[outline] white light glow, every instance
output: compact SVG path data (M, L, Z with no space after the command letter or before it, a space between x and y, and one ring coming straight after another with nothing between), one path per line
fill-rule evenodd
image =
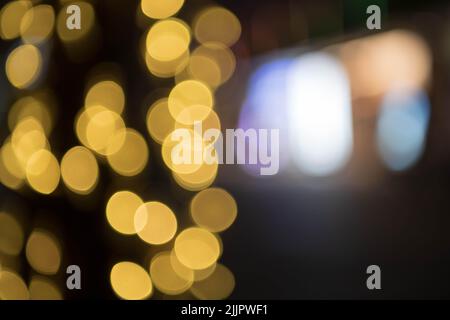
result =
M325 176L336 172L346 164L351 154L353 145L351 101L349 83L346 72L338 60L325 53L310 53L302 56L291 65L291 69L288 75L287 101L290 132L291 153L298 167L306 174L316 176Z

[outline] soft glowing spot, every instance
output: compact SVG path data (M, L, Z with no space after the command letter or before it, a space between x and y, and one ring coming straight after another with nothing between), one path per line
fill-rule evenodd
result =
M20 35L20 24L23 17L27 11L32 5L30 1L12 1L4 5L0 12L0 37L5 40L14 39Z
M30 282L29 286L29 290L30 300L62 300L63 298L62 294L56 285L49 279L45 277L39 276L33 276Z
M29 300L29 294L28 289L26 285L20 276L14 272L4 269L6 270L0 270L0 300Z
M2 156L0 156L0 182L7 187L13 190L17 190L21 188L24 184L24 180L13 175L6 167ZM3 148L0 149L0 154L2 154L2 150Z
M107 204L106 209L106 213L107 219L112 228L121 233L129 235L131 234L135 234L136 232L134 221L136 211L143 203L142 199L134 193L129 191L119 191L112 195Z
M72 191L79 194L88 194L94 189L97 183L99 174L99 170L97 162L93 154L87 149L80 146L76 146L67 151L63 157L61 163L61 174L64 184Z
M211 188L199 192L192 200L190 207L191 215L196 224L203 228L207 229L212 232L220 232L226 230L235 221L237 214L237 204L231 195L223 189L217 188Z
M52 153L43 149L36 152L32 155L27 163L26 168L26 176L28 184L36 191L43 194L49 194L53 192L57 187L59 183L60 177L60 168L57 160Z
M176 60L188 51L191 39L190 30L181 20L173 19L168 19L155 23L150 29L146 38L146 49L150 57L158 61L169 61Z
M113 136L112 143L108 146L107 153L107 160L112 169L119 174L125 176L134 176L140 173L145 167L147 163L149 151L145 140L140 133L132 129L124 129L119 131Z
M21 252L23 245L24 241L24 237L23 230L21 226L14 216L5 212L0 212L0 252L5 254L17 256Z
M287 99L290 130L291 151L295 162L302 171L310 175L319 176L329 175L339 170L346 164L350 157L353 145L352 120L350 90L346 72L337 60L331 56L323 53L311 53L300 57L292 66L288 78L288 86Z
M193 282L193 273L191 279L186 279L178 275L174 270L171 263L171 253L166 251L159 254L154 257L151 262L150 269L150 275L156 288L165 294L174 295L180 294L188 290L191 286Z
M430 114L430 105L427 97L423 92L400 91L392 91L385 96L382 103L377 125L377 144L380 155L386 166L390 169L396 171L406 170L416 163L422 153L424 148Z
M227 46L231 46L238 41L241 34L241 25L237 17L227 9L219 7L211 7L202 11L195 19L193 28L196 39L201 43L210 42L210 41L222 43Z
M90 3L83 1L72 1L68 4L65 4L60 10L57 17L56 27L57 33L62 42L75 42L80 40L86 37L92 30L95 24L95 13L94 9ZM67 11L67 7L71 5L76 5L80 7L80 11L82 16L81 21L81 29L68 29L66 24L68 16Z
M14 103L9 111L8 116L8 125L11 131L21 122L29 117L33 118L40 123L47 137L51 131L53 127L53 122L52 115L50 111L48 106L42 100L32 96L26 96L21 98Z
M207 107L202 109L201 114L197 114L197 120L204 120L208 115L214 104L214 99L211 90L202 82L195 80L186 80L176 85L169 94L168 102L169 110L173 118L178 119L182 111L189 107L200 106ZM188 118L184 123L183 119L176 120L188 125L193 123L191 118Z
M180 56L176 59L167 61L160 61L155 59L149 55L147 51L144 52L145 57L144 57L147 68L151 74L157 77L162 78L169 78L177 75L184 70L189 61L189 52L187 51Z
M173 238L177 230L177 219L171 209L162 203L154 201L142 204L136 211L134 219L134 225L138 235L142 240L150 244L158 245L166 243Z
M205 229L197 228L188 228L179 234L176 239L174 247L175 253L179 261L188 268L195 270L199 270L207 268L216 262L220 255L221 249L218 239L211 233Z
M1 155L3 164L8 173L14 177L21 180L25 178L25 172L23 167L16 155L12 146L11 142L7 139L4 144L1 150Z
M225 299L229 297L234 290L235 282L234 276L230 270L221 264L217 264L216 268L212 274L204 280L200 281L194 283L191 289L192 294L197 298L203 300L216 300Z
M167 136L163 142L161 150L163 160L167 167L178 174L190 174L199 170L203 163L202 153L203 141L202 137L197 133L190 129L187 129L189 134L188 137L182 137L178 136L179 132L175 130ZM194 161L199 155L200 157L200 161ZM174 156L180 157L180 159L174 159ZM186 161L177 161L179 160L188 160Z
M148 298L151 294L153 290L153 287L151 279L148 273L140 266L131 262L119 262L113 266L110 275L110 279L111 285L114 291L120 298L128 300L140 300Z
M54 236L47 232L42 230L33 231L28 240L26 246L26 256L29 263L33 269L40 273L48 275L56 274L60 268L61 260L61 251L60 246Z
M121 86L117 83L110 80L106 80L95 83L88 91L85 98L85 107L88 108L94 106L101 106L110 110L118 114L121 114L124 108L125 104L125 95L123 90Z
M42 67L42 57L37 47L29 44L25 44L18 47L10 53L6 61L6 74L9 81L12 85L20 89L26 88L33 84L39 75Z
M210 164L206 163L202 163L198 170L191 173L184 174L173 171L173 176L175 181L183 188L190 191L199 191L204 189L210 186L214 181L217 175L218 169L218 162Z
M55 14L52 6L48 5L38 5L31 8L26 12L21 21L20 30L21 35L22 39L25 43L31 43L35 44L43 41L50 37L53 32L55 21Z
M165 98L159 100L152 104L147 113L146 122L148 131L150 135L157 143L161 144L164 140L174 129L175 120L174 120L169 111L168 106L167 99Z
M141 0L141 8L143 13L147 16L154 19L164 19L174 15L180 10L184 3L184 0L163 0L165 1L157 0Z
M190 62L186 70L187 76L189 78L199 80L209 85L210 87L215 88L228 81L234 72L236 65L236 60L232 51L223 44L215 42L209 42L199 46L192 52Z
M91 116L86 126L86 140L90 148L100 154L105 155L117 152L123 143L123 139L119 141L113 141L116 133L125 128L125 124L121 117L116 113L106 109L105 110L97 112ZM113 143L116 147L115 149L109 148ZM125 136L119 136L123 138Z

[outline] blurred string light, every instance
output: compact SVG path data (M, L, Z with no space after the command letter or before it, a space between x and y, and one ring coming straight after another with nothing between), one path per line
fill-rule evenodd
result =
M151 138L161 145L165 165L170 169L173 179L180 187L190 191L206 191L193 200L192 221L195 226L179 231L177 215L164 203L156 201L144 203L140 196L130 191L116 191L106 203L106 218L114 230L125 235L136 234L142 241L153 246L168 244L169 250L154 256L148 270L132 262L119 262L112 267L110 277L112 289L122 299L148 299L153 291L152 276L156 288L165 294L174 295L191 290L197 282L197 292L205 291L209 285L219 286L220 293L194 294L199 298L228 298L234 287L234 276L218 277L223 269L219 263L223 248L220 237L214 233L224 231L234 222L237 212L235 200L225 190L206 189L213 184L218 172L218 163L208 164L203 162L190 167L176 167L164 154L174 146L167 144L167 140L176 128L186 128L192 131L194 122L201 121L203 128L221 129L220 118L214 110L215 101L214 92L231 78L236 67L236 59L230 48L240 38L241 28L238 18L227 9L215 6L206 8L197 14L191 26L179 18L174 18L184 4L183 0L160 1L142 0L140 8L145 16L159 21L152 21L141 41L141 53L148 71L156 78L174 78L175 85L167 96L153 104L147 113L146 124ZM11 106L8 116L8 126L11 132L0 149L0 181L11 189L21 191L25 185L43 195L55 193L61 180L66 188L75 193L86 196L92 193L100 179L100 163L107 164L117 174L128 177L139 175L148 164L149 150L145 138L136 130L128 127L124 118L126 98L121 81L107 70L89 79L84 102L74 121L74 130L81 145L60 153L52 150L50 139L56 120L56 112L52 98L30 91L21 95ZM54 35L58 37L70 60L79 61L91 54L99 44L94 6L86 1L61 1L58 13L51 5L19 0L6 4L0 11L0 36L4 41L20 37L23 43L12 49L6 60L5 73L10 84L20 90L39 88L46 71L43 66L50 52L47 48ZM56 284L44 275L54 275L60 271L63 252L59 241L50 231L34 228L24 244L26 236L21 226L12 215L3 212L0 216L7 231L0 228L0 253L16 257L24 249L27 262L38 275L33 276L27 285L16 272L3 267L0 271L0 299L62 299L63 295ZM68 31L65 25L66 9L69 4L79 5L83 14L82 29ZM224 205L215 217L208 219L203 215L206 209L204 202L209 198ZM54 154L63 154L60 164ZM202 146L211 145L211 141L202 141Z
M411 91L397 90L388 93L383 99L381 108L377 124L377 130L376 134L378 150L383 161L388 168L395 171L402 171L412 166L419 158L423 151L425 143L430 115L430 106L427 96L423 92L417 91Z

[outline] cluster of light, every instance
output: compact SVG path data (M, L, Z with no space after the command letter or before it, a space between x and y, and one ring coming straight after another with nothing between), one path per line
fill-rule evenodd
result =
M174 17L184 4L183 0L158 1L154 0L142 0L140 8L147 17L155 19L141 40L141 50L147 69L154 76L161 78L173 78L175 84L168 95L153 103L147 112L146 125L151 138L161 146L164 161L178 185L189 191L201 191L191 200L191 218L194 225L180 231L176 213L164 203L157 201L144 202L139 194L126 190L116 191L108 200L106 206L106 219L114 230L124 235L134 235L149 245L169 247L167 251L155 255L147 269L128 261L120 262L111 267L110 278L113 291L122 299L145 299L152 295L153 285L164 294L175 295L191 290L196 297L203 299L229 297L234 287L234 276L223 276L223 270L228 270L219 263L223 248L219 233L225 230L236 220L237 208L234 199L223 189L207 188L213 184L218 172L218 163L204 163L182 166L173 163L169 154L175 145L168 140L177 128L185 128L193 132L193 124L200 121L204 129L212 128L221 129L220 118L214 110L216 90L230 79L236 67L236 59L229 47L236 43L241 33L240 21L228 10L218 7L208 7L199 13L191 26L182 20ZM74 120L74 131L81 145L75 146L61 153L52 151L50 137L56 121L56 114L51 99L33 92L21 95L11 106L8 116L8 126L11 132L0 149L0 181L10 189L21 190L26 185L38 193L46 195L56 193L61 179L63 187L74 193L87 196L93 192L100 180L100 162L122 176L131 177L140 174L147 165L150 153L146 140L137 130L128 127L125 121L126 98L121 80L108 72L90 76L80 110ZM95 40L98 35L94 8L90 3L83 1L62 2L58 12L50 5L23 0L7 3L0 11L0 38L7 40L19 38L23 42L11 50L6 60L5 73L10 85L21 90L41 90L40 86L45 80L49 39L58 37L69 58L79 62L97 46ZM0 299L62 299L58 286L49 278L61 270L62 250L59 240L47 230L36 228L27 236L15 216L0 212L0 253L15 257L24 251L26 260L35 273L26 284L15 269L7 267L0 269ZM70 4L78 5L83 13L81 29L68 30L66 26L67 9ZM200 137L202 147L212 143ZM220 292L208 291L213 284ZM208 215L207 210L216 210L213 217ZM208 207L209 202L217 203L215 207Z

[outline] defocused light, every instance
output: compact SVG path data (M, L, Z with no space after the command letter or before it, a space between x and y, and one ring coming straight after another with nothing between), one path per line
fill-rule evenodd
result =
M86 126L86 139L89 147L100 154L105 155L117 152L124 142L124 135L118 136L123 138L119 141L113 141L117 132L125 129L125 124L121 117L115 112L106 109L104 110L100 110L94 114L92 114ZM113 149L111 147L112 143L117 147Z
M302 56L292 65L288 78L288 87L287 98L290 132L291 151L295 161L301 170L309 175L321 176L331 174L342 168L348 161L352 151L353 141L351 103L349 83L344 69L335 58L323 53L313 53Z
M4 165L7 172L18 179L24 179L25 177L25 172L23 167L16 155L12 146L11 142L7 139L4 144L1 150L2 161Z
M0 182L7 187L13 190L17 190L21 188L24 184L24 180L21 178L19 178L11 173L6 167L3 158L3 146L0 150Z
M32 188L38 192L44 194L49 194L53 192L57 187L59 183L60 177L60 169L59 164L57 160L53 154L47 150L43 149L34 153L28 161L26 167L26 175L27 181Z
M193 227L195 228L189 228L181 232L176 238L174 248L177 259L184 265L189 268L195 270L199 270L207 268L216 262L220 255L221 250L219 241L213 234L206 230Z
M13 50L9 55L6 61L6 74L9 81L12 85L20 89L26 88L33 84L38 77L42 67L42 59L41 54L35 46L27 44L26 45L22 45Z
M134 193L129 191L119 191L112 195L107 204L106 209L106 213L108 221L112 228L121 233L129 235L131 234L135 234L136 232L134 221L136 211L143 203L142 199Z
M145 167L147 163L149 151L145 140L140 133L132 129L124 129L118 131L114 136L111 143L108 147L107 152L107 160L112 169L119 174L125 176L133 176L139 174ZM116 150L118 152L112 152Z
M387 167L395 171L401 171L409 168L418 160L422 153L424 148L430 113L430 108L427 96L423 92L392 91L384 97L377 125L377 144L380 155Z
M287 74L291 65L293 60L289 58L283 58L268 62L259 67L252 75L250 79L245 101L240 113L238 127L246 130L251 128L280 129L279 149L280 159L280 169L282 170L287 166L289 159L289 137L286 93L288 84L287 79ZM255 165L250 164L246 164L242 167L250 174L259 176L262 165L263 164L259 163ZM257 148L249 144L249 152L258 152ZM272 152L271 148L267 151Z
M101 106L110 110L116 113L121 114L124 108L125 104L125 97L124 92L121 86L117 83L113 81L108 80L98 82L91 87L88 91L86 95L85 102L85 107L87 108L95 106Z
M216 268L215 268L213 273L207 278L201 281L195 282L191 288L192 294L197 298L203 300L216 300L225 299L230 296L234 289L235 284L235 280L233 275L230 270L221 264L217 264Z
M27 96L22 98L21 98L15 102L9 111L8 116L8 125L11 131L17 126L20 122L28 117L32 117L41 124L47 136L49 135L53 126L52 116L48 107L42 100L32 96Z
M164 140L174 129L175 121L169 112L167 100L168 99L164 98L159 100L152 104L147 113L146 122L148 131L151 136L156 142L161 144Z
M239 38L241 34L241 26L237 17L227 9L219 7L211 7L202 11L195 19L193 28L196 39L201 43L210 42L210 41L223 43L227 46L232 46Z
M392 89L399 88L414 90L420 89L426 84L429 79L432 65L432 61L430 49L424 40L416 34L407 31L399 30L395 30L351 41L339 46L339 50L341 57L349 72L352 89L353 98L374 96L386 93Z
M13 1L8 3L1 9L0 14L0 37L5 40L14 39L20 35L20 24L23 17L27 11L32 5L30 1L25 1Z
M30 300L62 300L62 295L60 291L56 285L50 280L44 277L40 276L33 276L30 282L29 286L29 290Z
M11 271L7 270L0 270L0 300L29 300L29 294L27 286L19 275Z
M142 240L150 244L158 245L166 243L173 238L177 230L177 220L172 210L163 203L153 201L142 204L136 211L134 219L134 225L138 235Z
M177 59L189 50L190 41L191 41L190 31L186 25L181 20L175 19L169 19L158 22L151 27L146 38L146 49L150 57L158 61L172 61Z
M141 8L144 14L149 17L155 19L164 19L169 17L177 13L181 8L183 6L184 0L163 0L165 1L157 0L141 0Z
M204 280L211 276L215 270L218 264L216 263L205 269L197 270L195 270L194 275L195 282Z
M0 212L0 253L4 253L10 255L18 255L23 247L24 237L23 231L21 226L14 216L5 212Z
M174 76L178 74L185 68L189 61L189 52L187 51L181 55L181 56L174 60L164 61L160 61L155 59L149 55L147 51L144 52L145 57L145 61L147 68L150 72L152 74L157 77L164 78L169 78Z
M110 276L111 285L114 291L120 298L128 300L141 300L147 298L152 294L153 286L149 275L143 268L136 264L131 262L119 262L113 266Z
M98 180L99 170L97 162L93 154L87 149L80 146L76 146L67 151L63 157L61 163L61 173L62 179L66 186L72 191L79 194L88 194L93 190Z
M201 141L201 148L203 145L203 141L202 137L191 129L187 129L190 137L189 141L185 141L177 135L177 131L174 131L167 136L163 142L161 150L163 160L167 167L177 174L190 174L195 172L200 169L203 163L203 159L200 161L193 161L195 158L195 152L200 153L201 149L196 145L195 141ZM188 161L179 163L172 159L173 154L178 151L183 154L178 156L183 157L185 155L189 156L191 161ZM180 146L182 146L182 150L178 150Z
M60 268L61 260L61 252L59 244L53 236L47 232L40 230L33 231L28 240L26 246L26 256L29 263L33 269L40 273L48 275L56 274Z
M193 124L193 119L188 117L185 123L182 119L178 119L181 112L187 108L199 106L206 107L201 110L199 109L201 113L196 116L195 120L200 121L205 119L208 115L210 110L214 104L214 100L212 92L206 85L199 81L193 80L187 80L176 85L169 94L168 102L169 110L173 118L180 122L190 125Z
M25 43L32 43L34 44L39 43L47 39L52 34L55 22L55 14L52 6L48 5L38 5L31 8L26 12L21 21L20 30L21 35L22 39Z
M228 228L234 221L237 215L237 206L235 201L231 195L223 189L217 188L210 188L200 192L192 199L190 207L191 216L197 225L212 232L221 232Z
M95 22L95 13L94 9L91 4L84 1L71 1L70 3L63 6L58 13L56 27L59 38L64 42L74 42L82 39L91 32L94 26ZM68 29L66 24L68 16L67 11L67 7L70 5L78 5L82 14L81 23L81 29Z
M191 279L186 279L178 275L174 270L171 263L171 253L166 251L158 254L152 259L150 267L150 275L156 288L165 294L174 295L180 294L188 290L191 286L193 282L193 273Z
M195 171L191 173L178 173L175 171L173 171L173 177L176 182L183 188L190 191L199 191L204 189L210 186L214 181L217 175L218 169L218 162L212 164L202 163L200 167Z

